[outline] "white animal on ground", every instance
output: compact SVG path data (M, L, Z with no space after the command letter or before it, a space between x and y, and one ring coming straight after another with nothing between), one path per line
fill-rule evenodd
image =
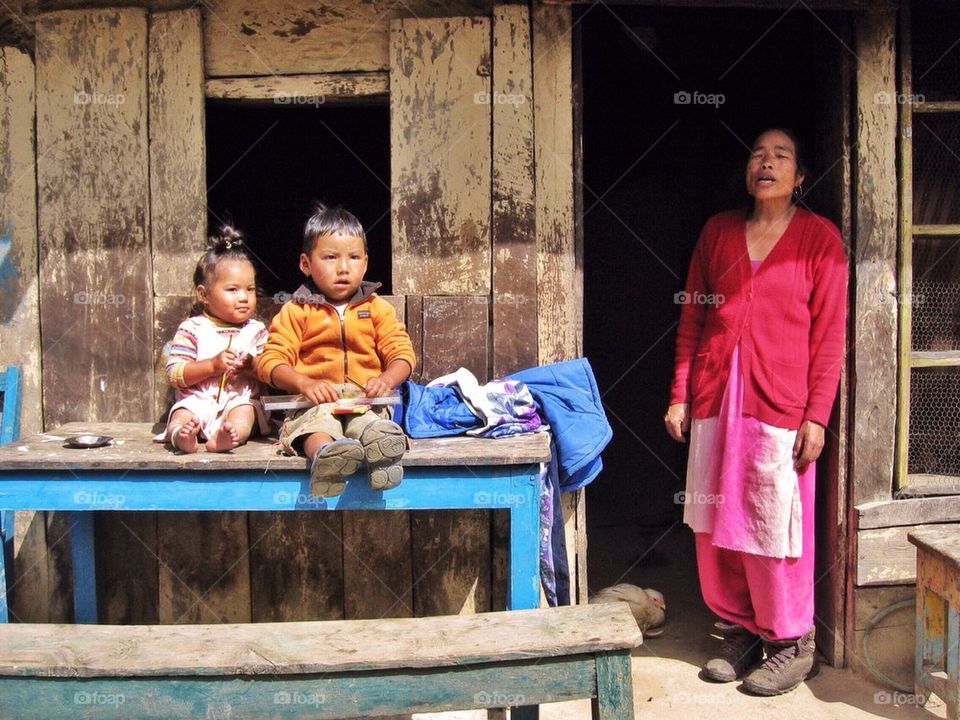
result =
M652 589L643 589L628 583L620 583L598 591L588 602L593 603L605 603L622 601L627 603L644 637L653 637L661 635L664 629L660 628L664 623L666 606L662 592Z

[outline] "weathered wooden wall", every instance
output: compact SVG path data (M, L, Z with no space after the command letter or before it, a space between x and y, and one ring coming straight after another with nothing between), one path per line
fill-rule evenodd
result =
M39 202L30 201L31 183L0 187L0 201L41 213L16 227L39 227L39 237L16 236L29 252L40 248L40 268L18 263L22 276L39 279L29 326L41 348L38 313L43 313L45 419L49 425L72 419L157 420L171 401L156 360L192 302L190 277L206 230L205 98L260 102L286 94L319 93L336 101L391 102L395 305L406 322L422 362L413 378L423 382L464 365L481 379L580 354L581 255L574 225L573 108L555 106L573 94L570 8L493 4L487 1L273 3L221 0L198 7L188 2L103 3L61 0L13 4L36 56L37 95L18 78L33 78L31 58L7 49L0 82L12 99L0 121L24 157L10 155L4 173L38 156ZM483 611L505 606L506 514L479 510L468 513L101 514L96 521L101 619L112 622L201 622L392 616ZM13 600L24 620L70 620L69 546L63 516L19 515L19 590ZM574 598L587 596L583 492L565 497L571 567L581 572ZM34 106L39 130L35 152L30 143ZM21 290L21 309L30 313L28 288Z

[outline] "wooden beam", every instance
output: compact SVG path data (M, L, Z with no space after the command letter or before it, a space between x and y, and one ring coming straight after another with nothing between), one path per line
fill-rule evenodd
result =
M30 55L11 47L0 48L0 366L19 365L21 369L21 435L31 434L42 430L40 320L38 266L35 112L35 67Z
M921 529L951 527L960 533L960 527L938 524L917 524L913 525L861 530L858 533L858 550L856 574L856 585L862 586L909 584L916 581L916 549L907 538L908 533Z
M194 294L192 278L197 259L204 250L207 223L202 41L199 9L191 9L151 14L149 44L150 202L154 291L157 296L185 296Z
M537 331L537 267L532 64L529 10L523 5L499 5L494 8L493 27L493 188L492 240L493 244L493 350L493 377L497 378L537 364L538 354Z
M866 503L856 506L858 530L896 526L949 522L960 522L960 496L948 496L908 499L900 499Z
M656 6L661 7L718 8L738 7L768 9L790 9L797 5L796 0L618 0L618 5ZM803 4L811 9L855 10L869 8L895 8L900 0L806 0ZM567 5L592 4L596 0L537 0L547 5L563 6Z
M491 290L491 243L490 236L491 186L490 21L482 17L420 20L397 20L392 24L391 111L391 206L393 257L393 292L400 294L463 295L488 295Z
M144 421L153 410L153 293L148 228L149 216L147 130L147 17L142 9L74 10L45 15L37 20L37 165L39 210L41 327L44 356L44 419L49 425L74 420Z
M582 247L577 244L574 226L574 169L572 16L570 7L535 4L533 10L533 63L536 181L536 227L538 262L538 323L539 363L549 363L582 355L583 292Z
M853 354L852 401L851 413L854 418L851 449L852 500L854 504L889 499L892 491L897 401L897 308L894 302L878 302L877 298L892 297L896 290L898 238L898 190L896 169L897 109L896 104L876 102L877 94L896 92L895 12L877 10L863 13L855 24L857 62L856 95L857 123L856 133L855 194L856 198L855 283L851 345Z
M213 0L203 3L207 77L297 74L387 70L390 64L389 27L391 20L397 18L432 18L488 14L493 3L488 0L411 0L395 3L357 2L353 0L286 0L282 3L252 3L247 0Z
M210 78L205 83L206 96L210 99L268 102L279 106L317 106L346 101L353 103L364 101L387 103L389 95L389 74L385 71L364 73L333 73L321 75L299 75L232 78Z

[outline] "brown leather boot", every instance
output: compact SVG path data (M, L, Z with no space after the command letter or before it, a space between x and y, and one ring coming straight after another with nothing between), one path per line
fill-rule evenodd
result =
M812 625L805 634L798 638L783 640L765 640L763 644L766 652L766 660L745 678L742 688L749 693L764 696L780 695L797 687L805 680L814 676L818 669L814 643L815 629Z
M732 682L739 678L752 666L762 659L762 646L760 637L751 633L741 626L733 625L725 630L717 657L710 659L702 668L703 677L716 682Z

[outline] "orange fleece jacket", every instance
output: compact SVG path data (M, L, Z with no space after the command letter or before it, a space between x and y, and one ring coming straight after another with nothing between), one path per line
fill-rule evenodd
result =
M271 323L267 343L256 364L258 377L269 385L273 369L282 364L289 365L299 373L334 384L346 383L348 378L362 387L369 379L380 375L393 360L401 359L415 367L416 357L404 324L399 321L392 305L372 292L379 284L364 282L345 310L342 324L336 309L306 284L294 294L294 299L286 302Z

